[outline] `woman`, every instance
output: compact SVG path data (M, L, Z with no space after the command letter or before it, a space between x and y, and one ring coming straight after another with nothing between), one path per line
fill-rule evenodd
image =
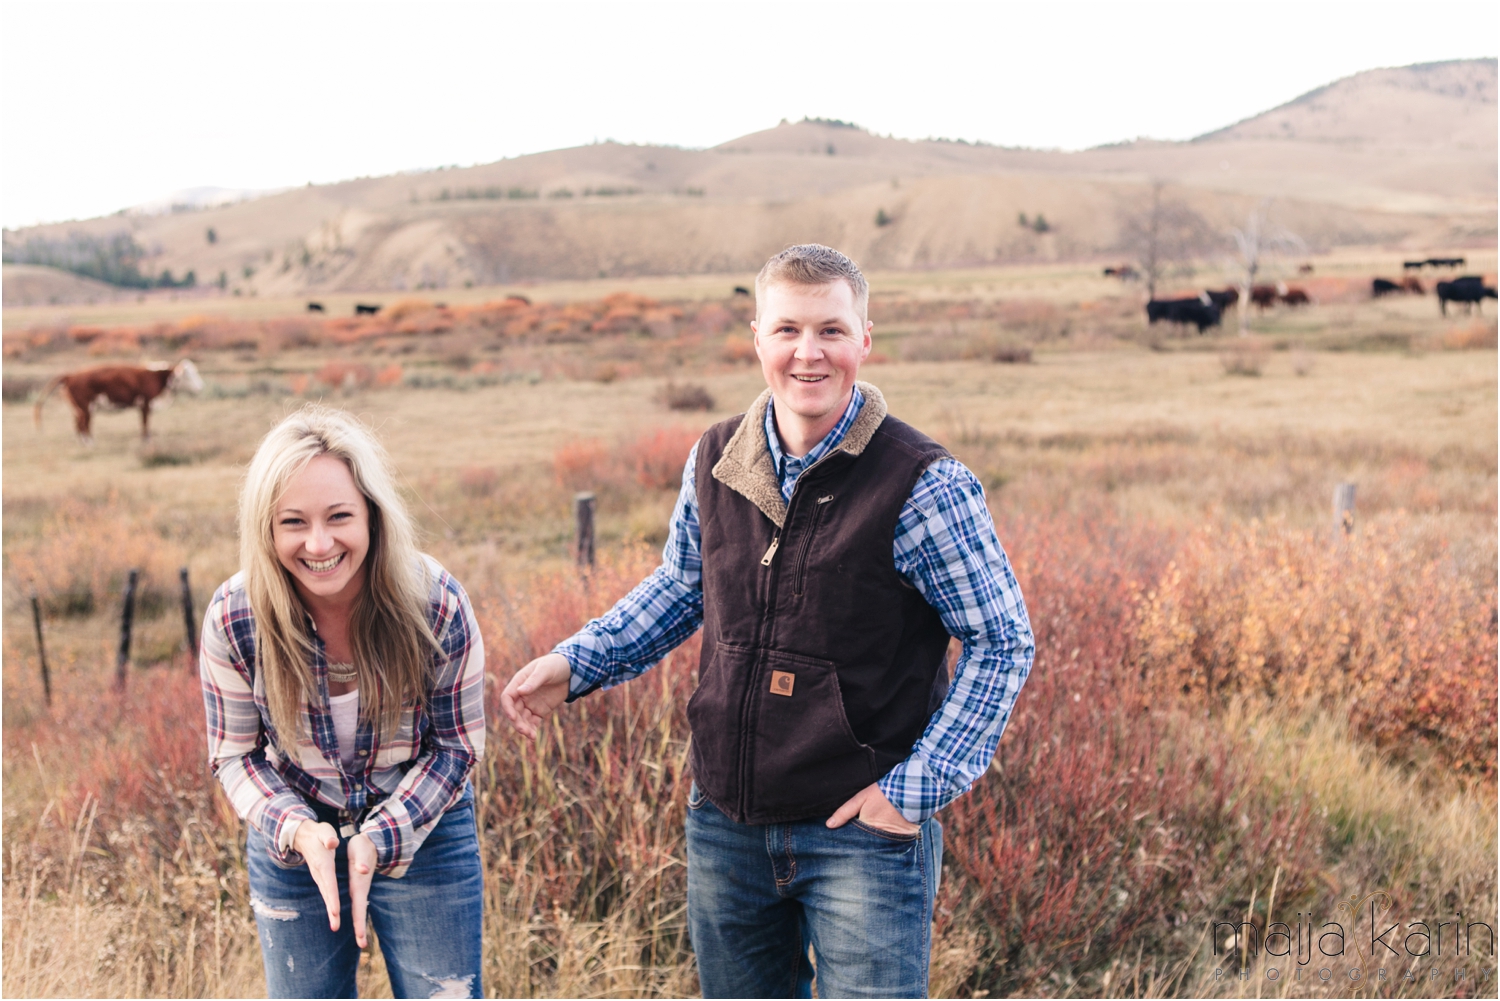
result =
M367 945L366 915L377 934L396 997L479 997L482 884L469 776L484 747L483 647L467 595L437 562L419 552L386 455L369 430L341 411L310 405L287 417L265 437L250 464L240 498L241 571L218 589L206 613L200 658L211 766L236 810L250 825L247 854L251 895L271 997L354 997L359 951Z

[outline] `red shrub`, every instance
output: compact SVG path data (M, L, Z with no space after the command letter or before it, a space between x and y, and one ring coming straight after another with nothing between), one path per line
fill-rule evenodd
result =
M1200 705L1234 691L1262 693L1302 704L1320 702L1331 707L1352 699L1351 722L1382 746L1397 749L1417 737L1433 745L1458 768L1494 774L1496 729L1496 597L1492 582L1467 580L1442 553L1423 552L1409 542L1410 526L1400 519L1366 528L1336 548L1327 536L1252 523L1207 526L1192 535L1143 602L1138 621L1140 671L1149 675L1159 696Z
M644 486L657 489L672 489L680 484L686 459L700 435L679 426L669 426L647 432L626 446L625 456L637 482Z
M560 485L568 489L577 490L597 488L606 478L610 455L603 442L598 439L578 439L563 444L555 451L553 459L554 472Z

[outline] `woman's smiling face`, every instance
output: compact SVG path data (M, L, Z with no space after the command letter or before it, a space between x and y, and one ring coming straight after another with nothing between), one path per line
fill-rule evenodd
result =
M273 514L273 544L280 563L289 571L303 600L351 600L357 594L364 577L364 563L370 545L370 522L368 505L345 462L331 455L318 455L288 482Z

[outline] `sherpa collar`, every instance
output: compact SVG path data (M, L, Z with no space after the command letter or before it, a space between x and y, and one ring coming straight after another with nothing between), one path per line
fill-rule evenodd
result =
M751 501L779 528L783 527L787 512L765 431L766 410L773 396L768 387L757 398L748 410L712 470L713 477ZM856 385L864 399L864 404L843 440L829 455L841 450L858 457L868 445L889 411L881 392L871 384L859 380Z

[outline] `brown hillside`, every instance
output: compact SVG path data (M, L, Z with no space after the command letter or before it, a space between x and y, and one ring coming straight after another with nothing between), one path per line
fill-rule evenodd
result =
M257 295L480 285L515 281L754 271L767 255L793 241L816 240L837 244L873 268L920 268L1097 257L1115 252L1119 214L1138 201L1153 179L1166 180L1215 224L1228 227L1264 198L1274 199L1274 215L1315 249L1353 243L1420 248L1494 242L1496 191L1495 60L1478 60L1370 71L1337 82L1264 114L1191 142L1133 142L1072 153L880 137L841 123L808 120L755 133L707 150L601 144L553 151L472 167L311 186L232 206L164 216L112 217L8 233L8 242L81 230L104 236L127 226L152 256L144 271L195 271L201 283L223 276L228 290ZM1042 235L1017 225L1018 213L1044 214L1052 230Z
M6 264L3 273L3 304L7 307L92 304L111 302L127 298L129 291L53 268L41 266Z
M1201 138L1208 140L1253 139L1300 139L1306 141L1494 150L1496 139L1496 63L1493 59L1443 62L1369 71L1334 82L1260 115Z

